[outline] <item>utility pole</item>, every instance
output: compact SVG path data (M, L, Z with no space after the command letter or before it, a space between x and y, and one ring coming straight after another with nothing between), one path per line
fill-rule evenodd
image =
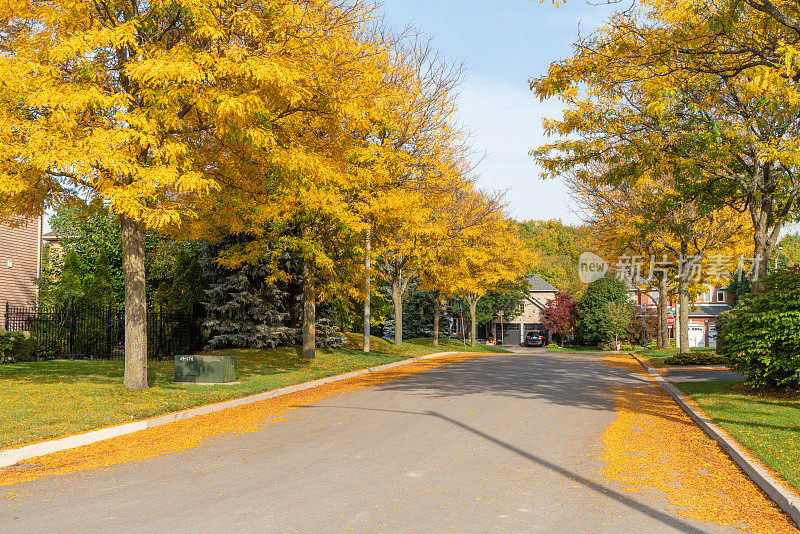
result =
M460 315L461 327L461 331L464 349L466 349L466 342L464 325L463 312L463 303L460 299L459 301Z
M368 225L366 232L365 247L365 268L364 291L364 324L363 347L363 352L370 353L371 315L371 240L371 229Z

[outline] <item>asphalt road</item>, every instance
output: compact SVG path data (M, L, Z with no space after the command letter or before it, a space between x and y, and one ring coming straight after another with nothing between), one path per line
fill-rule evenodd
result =
M98 470L57 477L0 489L0 533L48 532L310 532L527 532L602 533L729 532L719 526L675 518L659 496L622 493L601 477L600 438L605 426L615 418L609 385L643 384L641 377L604 366L596 355L502 354L465 361L373 387L335 396L293 411L287 420L265 426L256 432L222 435L190 450Z

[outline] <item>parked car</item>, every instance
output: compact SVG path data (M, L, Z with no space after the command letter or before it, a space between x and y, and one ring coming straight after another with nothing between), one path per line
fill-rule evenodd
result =
M525 346L530 346L539 347L544 346L545 338L544 334L539 331L529 331L526 335L523 344Z

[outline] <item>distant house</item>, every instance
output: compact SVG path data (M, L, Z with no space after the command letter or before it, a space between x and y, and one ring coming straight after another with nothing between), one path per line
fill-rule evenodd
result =
M502 339L504 345L520 345L524 339L525 333L536 330L546 334L546 343L550 341L549 331L544 327L541 312L546 306L548 300L553 300L557 294L559 290L534 273L528 280L529 289L527 295L519 302L521 312L517 316L510 319L496 315L492 318L491 329L496 340Z
M710 285L702 293L698 294L694 302L689 306L688 315L688 334L690 347L716 347L716 324L719 316L724 312L730 310L734 300L734 295L724 287ZM645 305L651 310L657 307L657 293L648 294L642 293L631 296L637 306ZM671 339L677 339L679 315L674 297L667 304L669 313L675 317L675 325L668 327ZM655 314L655 311L649 311L648 314Z
M57 254L60 258L62 251L62 246L60 242L60 237L55 234L57 233L51 231L43 234L42 239L45 245L49 245L51 255L52 254Z
M0 306L5 306L6 302L12 305L31 305L37 303L37 290L36 279L40 277L42 256L42 218L37 218L23 221L19 226L0 225Z

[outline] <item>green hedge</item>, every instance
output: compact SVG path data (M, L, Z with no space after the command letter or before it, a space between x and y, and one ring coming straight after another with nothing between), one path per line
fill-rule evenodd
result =
M718 366L730 365L729 359L723 356L717 354L700 352L692 352L689 354L679 354L671 356L665 359L664 363L668 365L683 366L692 366L690 365L705 366L709 365Z
M793 387L797 385L796 373L800 368L800 268L795 267L778 271L764 279L762 292L745 295L736 308L723 314L718 322L718 353L730 359L733 368L747 377L749 384L757 387L770 386Z
M36 345L29 332L8 332L0 327L0 363L11 363L21 361L32 361L35 359Z

